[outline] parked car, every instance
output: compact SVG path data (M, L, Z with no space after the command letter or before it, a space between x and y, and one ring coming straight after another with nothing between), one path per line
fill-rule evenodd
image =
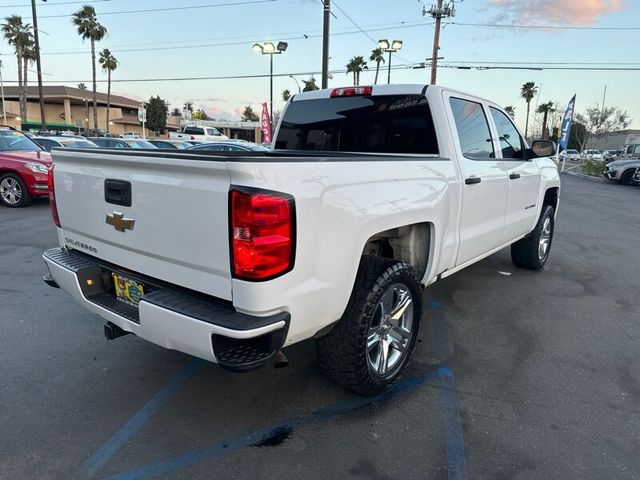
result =
M602 153L602 159L607 163L613 160L620 152L619 150L604 150Z
M135 132L125 132L118 137L123 138L141 138L139 134Z
M50 152L52 148L60 147L63 148L97 148L96 144L81 136L50 136L45 137L33 137L33 141L42 147L45 151Z
M43 253L49 272L43 280L66 291L86 309L106 319L105 334L112 339L130 332L157 344L205 359L235 372L265 366L282 348L306 340L314 340L320 366L327 376L350 390L367 395L379 394L393 384L404 372L418 339L423 308L423 288L509 246L515 266L540 271L549 259L560 189L559 171L550 157L556 150L552 141L534 141L530 148L507 113L496 103L435 85L374 85L320 90L298 94L287 103L274 143L276 148L261 155L200 154L205 161L184 162L185 152L157 152L152 157L129 149L104 153L94 149L81 156L56 148L51 195L59 245Z
M581 159L586 160L602 160L602 154L599 150L591 149L586 149L588 150L584 150L581 154Z
M81 135L85 137L102 137L113 138L112 134L103 129L89 129L84 131Z
M98 147L105 148L128 149L156 149L157 147L143 139L129 138L90 138L90 140L95 143Z
M199 125L188 125L183 128L182 132L169 132L169 139L180 140L194 140L217 141L221 141L228 140L228 137L224 135L215 128L214 127Z
M0 126L0 202L6 207L23 207L29 205L33 198L48 196L48 172L51 165L51 156L27 136L11 127Z
M270 150L270 149L255 143L243 141L223 141L219 142L206 143L190 146L187 150L202 151L231 152L249 152L253 151L258 152L265 152Z
M580 152L577 151L579 150L571 149L566 149L568 150L563 150L559 155L560 160L571 161L579 161L580 159Z
M191 144L185 141L179 140L155 139L149 139L148 142L154 145L158 148L167 149L186 149L192 146Z
M631 185L635 183L634 175L635 175L638 168L640 168L640 144L632 144L628 145L625 145L619 154L615 156L613 161L609 162L606 166L603 174L605 178L618 181L624 184Z

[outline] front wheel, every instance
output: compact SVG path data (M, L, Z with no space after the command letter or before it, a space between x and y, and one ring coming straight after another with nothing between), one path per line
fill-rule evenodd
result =
M635 171L633 170L626 170L622 175L620 179L620 183L627 185L634 185L635 181L634 182L634 177Z
M525 237L511 245L511 257L512 261L517 267L534 270L539 270L543 268L549 256L554 230L554 209L548 205L544 205L541 214L534 230Z
M360 266L352 294L345 313L332 330L326 335L316 340L316 349L320 367L328 377L350 390L363 395L373 395L381 393L398 380L406 368L418 336L422 309L421 288L414 270L408 264L376 257L363 257Z
M25 184L19 175L12 173L8 173L0 177L0 200L6 207L21 207L29 205L32 200L32 198L27 189Z

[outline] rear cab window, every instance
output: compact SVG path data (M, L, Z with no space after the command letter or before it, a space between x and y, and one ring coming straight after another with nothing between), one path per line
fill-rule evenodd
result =
M422 94L402 95L359 96L315 99L292 101L288 106L278 132L275 144L275 149L342 152L416 154L439 154L438 145L432 117L427 99Z

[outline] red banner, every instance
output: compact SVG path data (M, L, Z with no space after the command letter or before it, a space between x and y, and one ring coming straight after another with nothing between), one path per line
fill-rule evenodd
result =
M261 118L262 138L262 143L271 143L272 139L272 134L269 114L268 107L266 101L261 105L263 106Z

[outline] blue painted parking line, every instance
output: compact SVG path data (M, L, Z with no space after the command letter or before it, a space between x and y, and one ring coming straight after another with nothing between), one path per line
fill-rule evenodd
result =
M186 467L230 453L238 449L258 444L283 432L289 432L316 424L353 411L368 405L388 399L400 393L412 390L438 377L449 377L454 374L446 367L440 367L426 372L421 375L404 379L399 382L388 391L376 397L357 397L325 407L309 414L288 419L279 424L251 432L219 442L214 443L202 449L188 451L166 460L158 461L136 469L110 476L105 480L138 480L147 479L164 475L174 470Z
M465 454L463 433L459 413L459 407L456 382L452 371L447 369L452 374L448 375L439 375L441 409L444 435L444 445L446 465L447 480L467 480L468 476ZM452 354L445 326L441 304L432 301L430 310L436 356L438 360L446 365Z
M90 457L84 463L81 470L90 478L98 472L129 439L133 435L143 428L146 423L154 416L163 405L175 395L180 388L194 373L196 368L207 363L203 360L195 359L188 364L168 383L143 407L135 414L101 447Z

